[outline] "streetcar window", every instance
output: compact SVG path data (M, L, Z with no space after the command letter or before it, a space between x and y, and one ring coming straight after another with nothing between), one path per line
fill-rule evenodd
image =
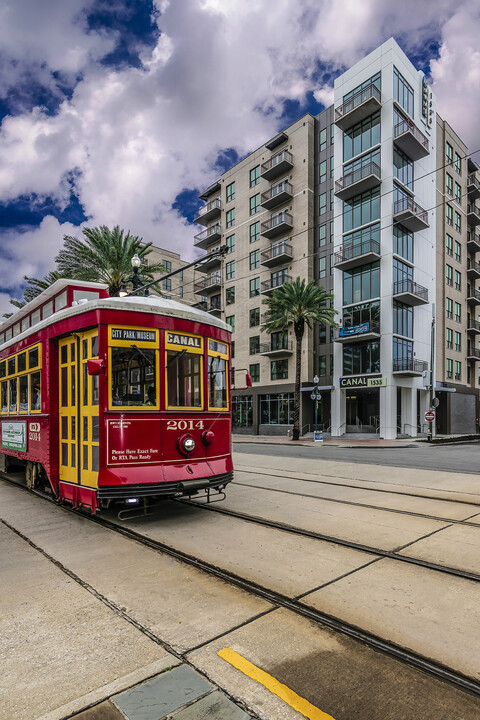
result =
M6 361L2 361L1 363L0 361L0 378L2 378L6 376Z
M29 369L33 369L36 368L39 364L39 350L38 346L34 348L29 350L28 354L29 358ZM62 351L63 353L63 349L62 347Z
M68 345L63 345L61 348L61 364L66 364L68 361Z
M92 416L92 439L91 437L92 442L99 442L99 418L94 416L93 418Z
M22 372L26 370L27 368L27 357L26 352L24 352L18 355L17 364L17 372Z
M8 359L8 375L12 375L15 374L16 358L14 357Z
M43 305L43 319L47 318L53 314L53 300L48 302Z
M32 411L41 409L41 387L40 372L35 372L30 375L30 410ZM67 370L64 367L62 370L62 380L63 378L63 370ZM63 390L62 391L62 397L64 397Z
M76 404L76 368L73 364L71 367L70 365L71 375L71 406L75 406Z
M10 402L9 407L11 413L17 413L17 378L9 379Z
M220 357L210 357L208 359L208 377L209 399L209 407L223 409L228 407L227 400L227 391L226 370L227 364L226 360Z
M28 412L28 375L24 375L19 378L19 408L20 412Z
M8 386L7 381L5 381L1 383L1 412L4 413L8 412Z
M99 468L99 446L93 445L92 446L92 466L91 470L95 472L98 472Z
M99 403L99 377L97 376L92 376L91 379L91 404L94 405L98 405Z
M220 353L227 354L227 345L224 343L219 342L211 339L209 339L208 342L208 347L209 351L219 352Z
M30 317L28 314L21 322L21 331L23 332L26 330L30 327Z
M185 350L178 351L167 350L167 369L168 403L168 407L201 407L201 355L189 353Z
M61 367L61 407L67 407L69 403L68 402L68 367Z
M82 344L82 359L87 359L88 357L88 339L83 339Z
M99 344L98 335L97 335L93 337L92 336L91 344L92 342L91 349L91 357L94 358L98 357L99 351Z
M39 307L38 309L32 312L31 319L31 324L33 325L39 322L41 318L41 311Z
M137 407L158 407L158 394L156 385L156 353L154 349L139 347L133 345L129 347L111 347L111 356L112 398L112 406ZM98 379L95 387L93 398L94 404L98 404Z
M83 440L84 442L88 442L88 417L84 417L83 420Z
M68 417L64 415L61 419L61 439L68 440Z
M65 291L56 296L55 299L55 311L57 311L67 306L67 292Z

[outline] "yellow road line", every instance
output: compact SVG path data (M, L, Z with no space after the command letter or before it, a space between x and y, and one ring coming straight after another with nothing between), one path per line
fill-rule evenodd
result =
M217 652L218 656L248 676L264 686L271 692L276 695L295 710L304 715L309 720L335 720L332 716L322 711L300 696L279 681L244 658L235 651L229 648L225 648Z

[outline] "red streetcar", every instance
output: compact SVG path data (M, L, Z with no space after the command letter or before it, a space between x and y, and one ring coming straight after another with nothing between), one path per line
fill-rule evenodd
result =
M132 505L146 503L147 499L218 494L232 480L230 392L230 328L226 323L194 307L158 297L109 297L103 285L59 280L0 326L0 445L4 466L25 466L28 486L50 489L56 499L95 511L118 501Z

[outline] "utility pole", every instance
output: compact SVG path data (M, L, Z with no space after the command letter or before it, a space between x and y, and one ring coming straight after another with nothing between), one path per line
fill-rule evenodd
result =
M430 411L436 413L436 403L435 392L436 376L435 359L436 355L435 350L436 326L435 307L436 309L435 303L432 303L431 339L430 375ZM436 433L436 417L429 424L430 426L428 440L431 443Z

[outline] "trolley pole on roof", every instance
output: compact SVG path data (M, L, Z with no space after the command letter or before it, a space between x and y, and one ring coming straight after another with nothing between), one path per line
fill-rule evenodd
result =
M161 278L154 280L127 293L123 296L126 297L136 295L141 291L144 291L156 284L160 281L171 277L191 267L193 267L219 255L222 257L228 252L228 248L225 244L216 250L182 267L167 274L161 276Z

